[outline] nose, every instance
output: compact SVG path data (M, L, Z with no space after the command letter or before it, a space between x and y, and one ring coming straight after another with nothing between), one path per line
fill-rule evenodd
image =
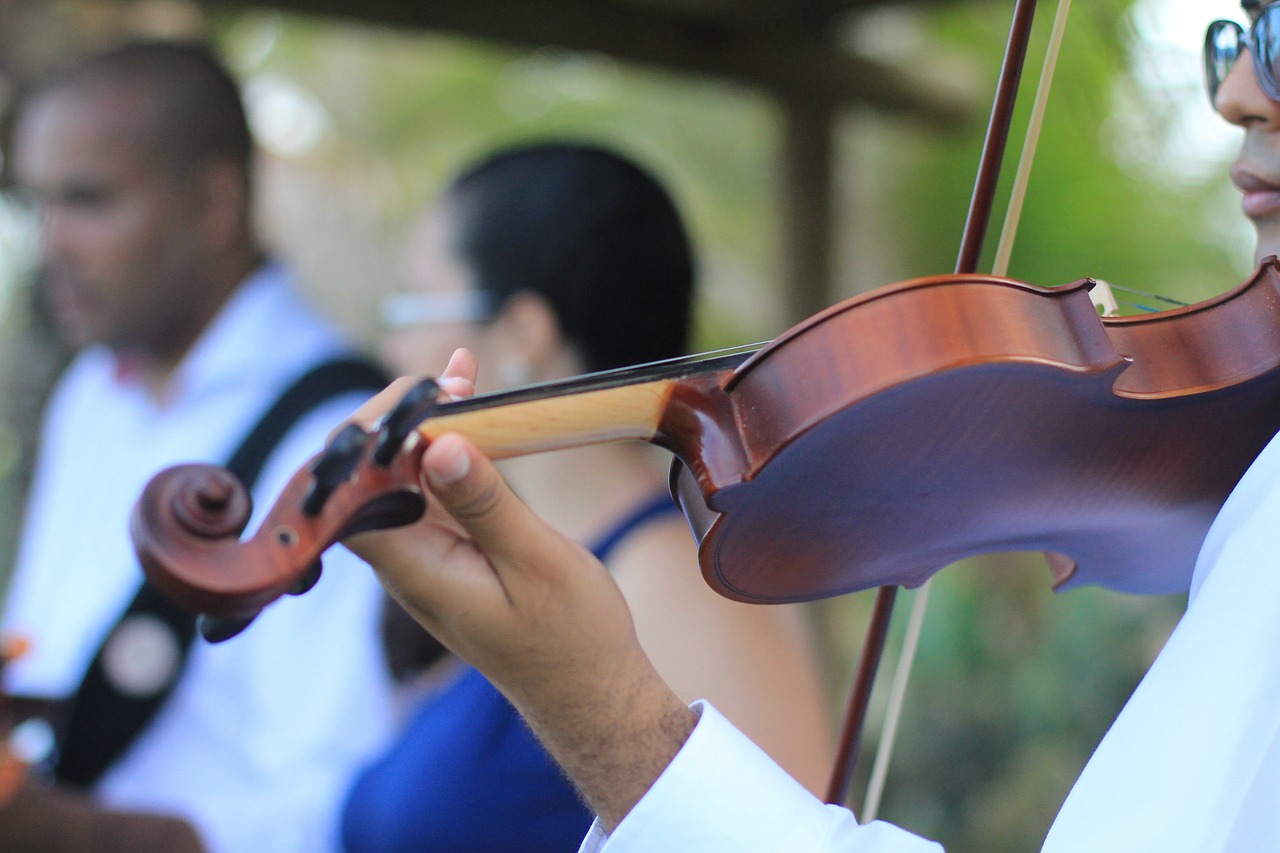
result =
M1247 51L1242 51L1236 62L1219 87L1214 100L1215 109L1230 123L1243 127L1257 126L1268 127L1280 127L1280 104L1267 97L1258 84L1251 57Z

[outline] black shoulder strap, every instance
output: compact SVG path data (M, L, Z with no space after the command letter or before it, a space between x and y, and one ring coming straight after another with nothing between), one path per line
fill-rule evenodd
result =
M195 635L195 615L176 607L145 582L95 656L70 706L54 774L58 780L83 789L91 787L152 719L178 681ZM303 416L328 400L347 393L380 390L390 380L382 370L364 358L344 357L320 364L306 373L283 393L241 442L226 465L251 491L274 448Z
M249 491L253 489L263 466L281 440L303 416L325 402L340 395L360 391L376 392L386 386L390 380L383 370L367 360L356 358L341 358L317 366L300 378L282 394L243 441L225 466L238 476Z

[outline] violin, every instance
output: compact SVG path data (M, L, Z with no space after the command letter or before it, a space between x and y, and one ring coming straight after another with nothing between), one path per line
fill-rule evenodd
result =
M753 353L664 363L452 402L438 402L434 382L420 384L373 430L350 424L292 478L253 536L241 542L251 498L229 473L214 466L180 466L156 475L136 505L131 531L145 572L158 589L196 611L244 623L274 599L313 583L324 549L354 532L410 523L426 508L417 464L428 442L447 431L463 432L493 459L620 439L649 441L673 453L672 488L699 542L699 563L709 585L733 599L764 603L803 601L887 585L917 586L943 567L977 553L1036 550L1048 552L1056 586L1095 584L1135 593L1185 589L1206 530L1234 484L1280 426L1280 261L1270 258L1240 287L1207 302L1135 317L1100 318L1089 297L1089 279L1051 289L988 275L935 276L890 285L830 307Z

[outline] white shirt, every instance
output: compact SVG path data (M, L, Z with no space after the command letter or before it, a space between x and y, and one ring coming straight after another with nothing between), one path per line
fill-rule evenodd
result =
M701 713L691 737L656 782L609 837L596 821L580 849L580 853L824 853L828 851L857 851L861 853L941 853L942 847L880 820L859 826L850 810L823 803L798 784L708 703L696 702L693 707Z
M115 358L102 347L80 353L60 380L48 407L23 536L0 630L30 637L32 651L6 670L6 688L14 693L58 697L73 693L101 642L142 581L127 531L127 519L145 483L161 468L186 461L224 462L270 404L306 368L347 350L339 334L301 303L280 267L268 266L247 280L202 336L176 373L167 400L157 403L139 383L120 377ZM337 818L346 782L390 732L390 692L376 626L382 592L368 567L340 547L325 554L323 578L310 593L271 605L242 635L216 647L197 640L181 680L158 716L97 785L97 794L109 806L174 812L194 821L211 853L318 853L338 849ZM364 398L347 394L318 408L300 421L273 453L259 479L250 531L284 484Z
M1280 438L1273 438L1237 485L1208 533L1196 565L1188 607L1169 641L1099 746L1068 797L1048 836L1043 850L1058 853L1075 850L1249 853L1280 850Z
M1280 849L1280 437L1274 438L1238 484L1209 531L1197 563L1187 613L1074 785L1043 846L1045 853L1272 853ZM704 706L696 729L673 762L609 838L594 824L579 853L623 853L697 851L844 853L904 853L941 848L879 821L860 827L848 810L824 805L806 792L710 707Z

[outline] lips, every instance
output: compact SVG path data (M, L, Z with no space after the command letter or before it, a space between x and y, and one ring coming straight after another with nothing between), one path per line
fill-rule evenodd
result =
M1242 193L1242 209L1245 215L1251 219L1259 219L1280 216L1280 181L1274 181L1240 166L1232 168L1231 176L1232 182Z

